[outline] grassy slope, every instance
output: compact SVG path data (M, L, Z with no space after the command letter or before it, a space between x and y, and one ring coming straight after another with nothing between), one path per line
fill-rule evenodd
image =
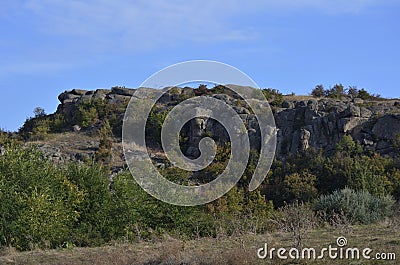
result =
M44 251L40 250L20 253L10 249L4 249L0 254L0 264L85 264L89 265L98 264L113 264L117 265L138 264L267 264L399 264L400 256L400 228L383 224L369 226L356 226L347 231L342 231L338 229L324 229L314 230L307 234L304 240L304 247L313 247L318 250L329 245L336 246L336 237L345 236L348 241L348 247L357 247L361 249L368 247L377 252L396 253L398 261L369 261L363 260L355 261L323 259L319 261L267 260L258 260L256 251L266 243L271 247L284 247L288 249L293 245L293 238L287 233L278 232L261 235L248 235L237 237L214 239L216 238L202 238L198 240L184 241L171 238L153 242L144 242L128 244L117 244L94 248L76 248Z

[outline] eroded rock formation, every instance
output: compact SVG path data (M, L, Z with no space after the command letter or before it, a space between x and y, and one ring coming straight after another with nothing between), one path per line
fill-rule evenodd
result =
M274 116L277 128L277 155L282 156L292 153L305 151L310 148L322 149L327 151L332 150L343 135L348 134L358 141L366 148L382 154L391 154L396 151L394 145L400 136L400 102L395 100L369 101L364 101L358 98L339 100L325 98L321 99L315 99L311 97L289 97L281 105L273 108ZM114 87L110 90L100 89L93 91L78 90L66 91L59 96L60 103L57 112L68 116L80 100L103 99L111 103L118 103L129 100L136 90L122 87ZM196 146L202 137L208 133L223 141L228 140L229 136L219 123L212 119L198 118L191 121L188 131L190 142L189 153L196 155ZM213 97L228 103L238 113L246 125L252 146L257 148L261 144L258 124L255 117L242 101L233 95L223 94L207 94L207 96ZM195 95L198 91L188 88L174 90L165 94L159 101L159 106L174 106L184 99Z

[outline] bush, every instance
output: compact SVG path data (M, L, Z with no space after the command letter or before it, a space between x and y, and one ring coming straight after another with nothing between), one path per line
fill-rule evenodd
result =
M262 91L266 99L270 102L271 106L280 107L284 100L282 92L281 94L277 89L273 89L268 88L264 89Z
M286 176L283 182L283 189L284 193L283 195L285 199L289 202L294 202L292 201L298 200L306 202L310 201L317 196L317 190L315 186L317 177L315 175L311 174L307 171L303 171L300 173L294 173Z
M77 105L77 109L72 118L72 123L77 124L84 128L88 127L95 124L100 118L100 120L104 119L109 112L108 104L106 100L100 99L93 99L89 100L84 100L80 101Z
M35 140L44 140L49 133L55 133L62 132L68 124L65 119L64 115L60 114L45 115L44 113L40 114L35 114L35 117L27 119L24 124L19 130L19 134L26 139ZM35 110L36 113L41 110Z
M8 134L1 129L0 130L0 146L8 142L9 142L9 138Z
M40 117L42 118L38 118L35 120L35 124L32 130L29 134L29 138L32 140L44 140L51 130L51 124L49 119L44 118Z
M36 118L39 117L45 116L46 114L44 109L40 107L36 107L34 110L34 114Z
M79 214L71 233L70 241L77 246L98 246L118 237L120 231L118 227L115 223L117 221L115 217L116 213L116 208L109 187L109 181L101 165L93 164L89 166L73 164L69 164L63 169L65 177L71 180L83 194L83 200L80 204L76 206L76 210Z
M108 121L104 121L101 128L99 132L100 140L99 147L96 151L95 155L96 161L100 161L106 164L110 163L111 162L112 156L112 140L110 136L111 136L112 132L111 127Z
M153 108L150 113L148 118L146 122L146 141L150 139L150 143L154 144L155 143L161 146L161 129L164 122L170 110L171 109L162 110L158 110L160 109Z
M349 98L352 98L353 99L358 97L359 93L359 91L356 86L350 86L347 91L347 95L351 97Z
M117 218L118 214L112 194L109 189L109 181L102 167L98 165L84 165L70 164L62 167L58 167L43 158L43 154L34 148L27 148L11 143L6 145L5 154L0 157L0 245L13 246L20 250L27 250L37 248L55 248L67 245L86 246L97 246L109 241L120 237L122 233Z
M49 117L51 122L50 125L51 132L55 133L59 133L63 131L68 125L68 124L63 114L55 114Z
M341 84L336 84L330 89L325 91L325 95L330 98L341 99L345 94L344 86Z
M123 237L129 241L136 240L149 239L155 236L160 236L160 234L167 233L185 237L206 236L212 234L212 218L204 210L204 206L188 207L182 207L168 204L160 201L145 192L136 182L129 172L124 172L115 177L112 185L114 206L116 215L114 216L115 222L114 226L119 228Z
M395 201L391 195L383 196L374 196L366 191L355 191L346 187L345 189L339 190L329 195L322 195L315 204L315 211L323 211L328 214L335 213L342 213L350 220L354 220L355 223L369 224L377 222L391 215L393 206Z
M59 247L65 242L69 240L70 232L80 215L78 210L84 199L84 193L71 179L49 162L43 159L42 154L33 148L25 148L11 143L6 145L5 155L0 156L0 245L13 246L20 250L32 249L38 247Z
M393 192L393 188L395 184L394 179L389 179L392 177L391 172L386 169L392 165L390 165L391 159L380 157L375 157L371 158L366 156L359 156L361 157L353 158L345 157L342 162L343 172L344 175L347 180L347 186L355 190L365 190L372 194L378 196L388 194L389 192Z
M208 210L213 216L214 227L216 236L228 236L240 234L249 231L253 233L265 232L269 224L268 223L273 211L273 205L271 201L267 201L263 195L258 191L248 192L248 187L243 188L235 186L230 191L220 198L206 205Z
M311 95L315 97L324 97L326 92L325 91L323 85L318 85L312 90Z
M354 141L351 135L344 135L336 146L336 152L342 154L340 155L351 156L360 155L363 151L363 149L361 145L358 141Z
M294 241L294 246L298 248L303 246L304 237L309 230L317 226L317 218L311 207L307 204L300 202L296 201L291 204L286 204L282 207L274 214L273 221L277 224L278 228L282 229L284 232L288 232L292 234Z

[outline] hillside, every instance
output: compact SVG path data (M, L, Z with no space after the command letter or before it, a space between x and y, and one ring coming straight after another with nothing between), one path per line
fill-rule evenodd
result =
M333 152L337 143L346 135L350 135L355 141L359 142L365 152L375 152L382 155L396 156L398 143L400 138L400 100L376 98L370 99L352 98L346 95L338 99L326 97L298 96L282 96L278 91L275 95L266 93L272 107L276 124L278 130L276 156L280 158L310 149L322 150L326 153ZM58 98L60 102L56 113L48 115L40 115L26 122L19 132L26 141L36 143L48 156L58 160L77 160L84 161L94 158L99 147L101 138L107 136L111 141L109 165L116 170L123 167L124 160L120 143L121 137L122 120L126 106L136 89L114 87L110 90L102 89L90 91L76 89L62 93ZM233 107L236 112L240 114L247 127L252 147L256 149L260 148L259 129L255 117L242 101L231 94L215 88L203 91L199 89L185 88L175 88L162 97L156 107L154 118L161 118L161 114L183 100L194 96L205 95L222 100ZM204 135L210 134L220 142L225 142L230 140L219 124L212 120L199 118L193 120L190 125L185 127L183 133L187 137L186 148L191 152L195 152L196 144L195 138ZM152 135L149 144L155 155L159 155L160 147L156 140L157 136ZM205 124L204 129L197 126L201 123Z
M191 264L218 264L218 258L232 258L234 252L241 251L240 264L255 264L254 251L262 238L278 238L274 243L298 248L312 244L327 244L340 235L351 235L356 241L354 246L373 246L375 250L397 253L400 216L400 100L381 98L364 92L357 95L328 90L313 96L282 95L279 91L268 89L261 90L270 103L277 128L277 146L276 155L266 178L255 191L249 191L249 184L259 162L260 150L260 128L253 112L242 98L220 85L208 90L204 85L197 88L172 88L162 97L151 111L145 128L147 148L153 163L161 174L172 182L192 186L198 186L213 180L225 169L231 157L231 145L226 131L217 121L200 116L185 123L179 135L181 151L191 158L199 156L198 142L205 136L213 138L217 144L215 160L203 170L186 171L173 166L165 156L160 143L160 130L166 116L173 107L186 99L202 95L223 101L231 106L243 121L248 132L251 149L247 166L240 180L228 193L212 202L193 207L172 205L155 199L143 190L127 169L121 141L122 124L127 104L136 90L120 87L93 91L77 90L66 91L59 96L60 105L54 114L46 114L42 108L35 109L35 117L28 119L18 133L0 132L0 247L0 262L28 264L32 262L47 263L68 257L66 264L91 261L98 251L121 251L127 254L120 260L145 264L180 264L176 259L185 259ZM169 241L172 237L182 248L178 256L160 255L143 249L148 257L141 259L135 247L151 248L166 243L165 252L175 251L176 244ZM209 248L210 242L217 242L210 258L201 263L203 254L187 251L192 247ZM48 255L38 251L19 253L14 248L20 251L43 249L59 249ZM98 263L106 263L114 255L99 256ZM234 259L228 264L237 264ZM388 249L380 248L384 244Z

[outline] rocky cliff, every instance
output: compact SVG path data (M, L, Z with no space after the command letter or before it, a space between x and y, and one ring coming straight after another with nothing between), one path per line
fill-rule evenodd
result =
M387 99L368 101L357 98L351 99L346 97L340 100L327 98L314 98L310 96L285 96L282 104L272 107L278 131L277 152L278 157L306 150L310 148L322 149L328 152L333 149L343 135L350 135L362 144L365 150L375 151L384 155L395 155L396 147L400 139L400 100L391 100ZM239 113L249 132L250 140L253 147L259 146L259 128L255 117L236 95L229 93L216 93L212 90L204 91L188 88L175 88L165 94L159 101L160 109L176 105L180 101L193 96L202 94L222 100L231 105ZM60 104L56 113L62 114L68 117L75 111L79 102L94 99L104 100L111 104L118 104L129 101L135 90L122 87L114 87L110 90L100 89L94 91L78 90L66 91L59 96ZM199 138L208 133L223 141L228 140L227 132L214 120L210 119L197 118L190 122L190 126L186 128L189 140L188 154L195 155L197 149L196 144ZM123 113L119 113L120 117L123 118Z

